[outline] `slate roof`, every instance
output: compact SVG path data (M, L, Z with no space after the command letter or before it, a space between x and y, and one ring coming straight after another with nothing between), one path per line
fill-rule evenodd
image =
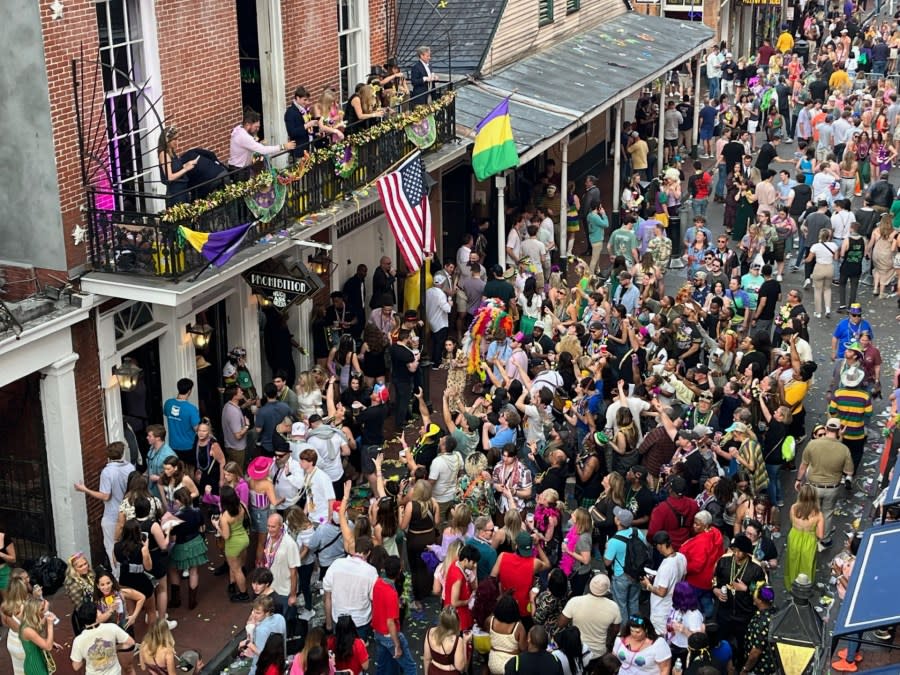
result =
M457 75L473 75L479 72L506 4L506 0L452 0L443 4L438 0L398 0L398 42L397 57L402 69L407 70L417 61L416 47L427 44L432 50L431 66L436 72L447 73L452 61L452 73L455 79ZM448 45L453 48L448 58Z
M511 100L510 113L515 139L521 160L528 161L527 153L547 138L582 118L587 121L625 97L638 86L669 70L683 60L685 56L710 42L715 33L701 23L662 18L629 12L587 31L520 60L483 79L484 89L474 85L460 87L456 102L456 119L458 124L471 129L508 94L516 92Z

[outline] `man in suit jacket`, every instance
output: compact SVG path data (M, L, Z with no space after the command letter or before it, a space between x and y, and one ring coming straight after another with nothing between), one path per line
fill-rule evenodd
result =
M366 293L365 283L368 272L367 266L363 264L359 264L355 275L346 280L342 289L347 309L353 313L357 321L348 331L357 339L361 336L364 325L366 321L365 301Z
M293 153L294 158L302 157L304 151L311 146L313 139L311 129L317 124L313 119L306 120L311 104L311 98L305 87L300 86L295 90L291 105L287 109L284 115L285 125L289 139L296 143Z
M429 103L427 94L432 90L438 77L431 72L429 64L431 57L431 49L427 46L421 46L417 48L419 60L411 69L410 80L412 85L411 100L414 105Z
M373 272L372 289L372 297L370 303L370 308L373 309L383 306L385 298L388 295L391 299L391 304L396 304L395 281L396 283L396 272L392 267L392 262L389 256L383 256L380 260L379 267Z

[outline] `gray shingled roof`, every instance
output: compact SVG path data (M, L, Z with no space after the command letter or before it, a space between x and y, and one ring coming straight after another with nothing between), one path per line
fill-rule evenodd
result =
M479 72L506 4L506 0L450 1L443 8L439 8L439 0L398 0L398 42L397 59L403 69L408 70L416 61L416 47L427 44L432 50L431 66L436 72L444 73L448 72L451 60L454 79L458 75L473 75Z
M590 119L627 95L631 89L674 67L688 54L714 39L714 32L700 23L661 18L629 12L586 32L570 38L502 69L482 80L487 89L472 85L459 88L456 104L457 123L471 129L508 94L517 91L511 101L510 115L520 158L549 136L581 118Z

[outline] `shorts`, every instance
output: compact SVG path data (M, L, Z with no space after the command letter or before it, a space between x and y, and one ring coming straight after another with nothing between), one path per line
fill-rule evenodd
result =
M701 126L699 132L699 140L704 141L711 140L714 135L714 127L705 127Z
M362 447L361 456L361 467L362 473L368 475L376 473L374 461L377 456L382 450L381 446L373 445Z
M759 124L759 120L747 120L747 131L752 134L756 133L758 129Z
M256 533L267 533L267 521L271 511L269 507L262 509L250 505L249 512L251 523L251 530Z
M677 149L678 143L677 137L676 139L664 139L664 147L672 148L673 149Z

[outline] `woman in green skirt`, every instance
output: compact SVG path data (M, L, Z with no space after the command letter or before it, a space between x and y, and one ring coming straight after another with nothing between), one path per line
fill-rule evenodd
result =
M25 655L24 664L24 675L48 675L57 669L51 653L53 649L60 647L54 641L54 624L57 620L55 615L48 611L48 604L46 600L31 597L25 603L22 614L22 618L19 630L19 635Z
M189 583L188 596L188 609L193 610L197 604L199 577L198 567L208 562L207 547L203 534L204 530L204 520L200 511L192 506L191 492L184 486L174 492L175 517L181 522L172 528L171 534L175 542L169 557L169 582L171 586L169 608L176 608L181 605L179 580L182 572L187 570Z

